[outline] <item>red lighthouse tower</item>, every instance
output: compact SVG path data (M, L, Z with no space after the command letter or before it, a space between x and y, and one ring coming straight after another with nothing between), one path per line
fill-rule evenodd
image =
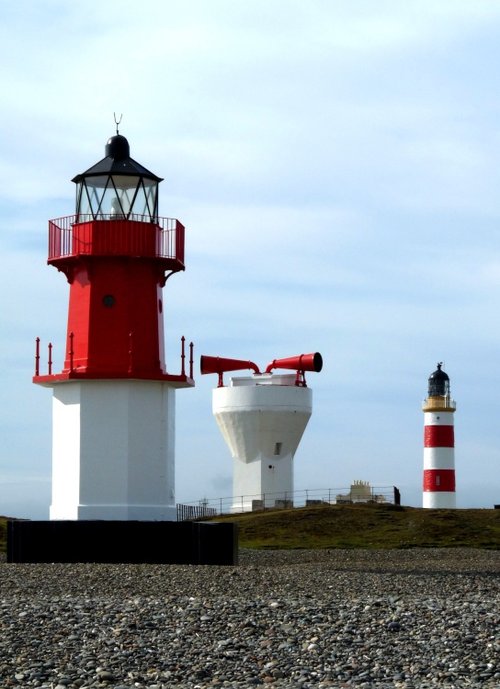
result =
M103 159L72 180L76 185L76 215L49 221L49 263L65 274L70 285L65 360L61 373L53 373L50 346L48 374L40 372L38 345L34 383L53 388L53 430L51 519L162 520L175 519L174 469L175 388L194 386L192 371L192 344L189 371L185 370L184 339L181 351L181 373L174 375L167 372L164 353L163 304L162 289L169 275L184 270L184 226L177 220L158 216L158 185L162 180L130 157L129 141L118 133L107 141Z

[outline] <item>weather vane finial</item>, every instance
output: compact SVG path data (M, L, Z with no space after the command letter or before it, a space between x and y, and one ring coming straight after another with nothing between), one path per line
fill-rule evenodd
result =
M114 113L114 119L116 127L116 133L118 136L119 132L119 126L122 120L123 114L120 114L120 116L118 120L115 111Z

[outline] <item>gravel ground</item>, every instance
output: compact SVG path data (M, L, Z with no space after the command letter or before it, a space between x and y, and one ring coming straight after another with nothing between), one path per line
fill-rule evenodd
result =
M496 689L500 688L500 551L426 549L399 551L241 551L239 567L148 565L33 565L0 563L0 687L40 687L44 689L129 688L165 689L170 687L201 688L270 686L276 689L341 687L419 689L438 687Z

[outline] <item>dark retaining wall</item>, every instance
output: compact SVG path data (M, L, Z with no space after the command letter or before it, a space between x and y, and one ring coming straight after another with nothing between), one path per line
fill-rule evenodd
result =
M7 561L14 563L98 563L143 563L221 565L236 565L238 560L237 525L232 523L197 522L95 521L49 521L9 520L7 524Z

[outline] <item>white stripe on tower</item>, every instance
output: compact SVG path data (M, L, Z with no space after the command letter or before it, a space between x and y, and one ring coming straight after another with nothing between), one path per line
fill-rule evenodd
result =
M424 420L424 461L423 484L423 508L456 508L455 489L454 433L454 413L456 406L450 395L449 377L441 368L442 364L438 364L438 369L429 377L428 398L423 402Z

